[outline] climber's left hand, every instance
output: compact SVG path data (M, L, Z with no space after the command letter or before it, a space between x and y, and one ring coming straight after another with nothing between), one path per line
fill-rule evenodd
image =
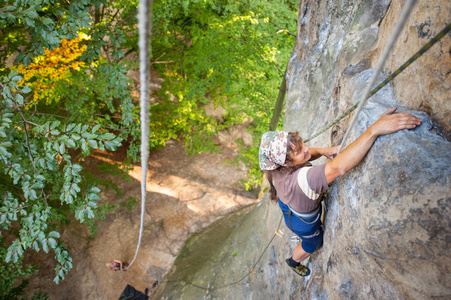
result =
M333 159L338 152L340 147L341 146L337 146L333 147L321 148L321 154L326 157L330 159Z

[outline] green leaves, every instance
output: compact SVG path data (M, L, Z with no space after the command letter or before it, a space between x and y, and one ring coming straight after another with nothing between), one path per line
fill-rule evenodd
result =
M165 53L161 60L175 62L170 64L153 64L165 78L158 95L166 101L160 101L152 107L151 130L156 134L151 138L156 146L163 145L169 139L183 137L187 149L192 153L215 150L216 143L213 137L221 130L233 125L246 122L250 123L251 135L258 136L260 128L268 128L280 82L295 39L288 32L296 32L297 1L243 1L239 2L225 1L173 1L155 1L154 8L153 39L152 43L155 60L160 60L160 53ZM226 110L223 115L214 117L206 113L206 105Z
M99 188L95 187L89 187L85 195L85 204L81 205L76 209L75 214L76 218L82 222L82 224L85 220L85 218L92 219L95 217L95 210L97 207L97 203L95 202L101 199L98 195L101 191Z
M97 125L91 128L87 125L71 123L66 126L57 121L53 122L46 122L44 125L34 128L35 132L43 135L47 138L52 138L52 140L45 142L45 148L49 151L57 151L66 161L71 157L63 155L66 153L66 148L79 149L81 148L84 154L88 156L91 152L91 149L99 149L103 151L105 147L109 150L114 150L121 145L122 138L108 132L103 131L98 131L101 126Z
M55 250L55 254L57 259L59 263L60 264L56 266L55 271L57 275L54 279L53 281L57 284L62 280L64 279L69 270L73 267L72 263L72 259L69 255L69 251L68 250L63 248L64 247L56 247Z
M8 229L11 222L16 221L17 221L18 215L19 214L24 211L23 210L23 206L19 204L18 199L13 196L10 192L7 192L3 197L2 201L2 205L0 207L0 227L3 231L4 230Z
M64 181L63 188L61 192L60 200L64 203L65 202L72 205L74 201L77 197L79 191L80 193L80 189L79 184L81 180L80 172L82 168L81 166L77 164L73 165L70 163L64 167Z
M48 236L49 238L53 238L56 239L60 238L60 234L58 232L54 231L53 231L49 233Z
M58 241L60 237L60 233L56 231L52 231L48 232L48 223L51 216L51 210L48 206L45 210L38 206L33 206L33 212L29 214L19 205L17 199L14 198L11 193L7 193L7 197L4 199L3 204L0 208L0 225L3 229L12 221L17 221L17 212L19 211L23 216L21 222L22 228L20 229L19 238L15 239L4 254L0 257L4 257L6 263L11 263L16 265L21 262L24 252L27 248L31 248L38 253L41 249L47 253L51 250L54 250L56 259L59 263L56 268L57 272L57 281L64 279L64 275L72 268L72 259L62 243ZM31 268L28 273L23 274L29 276ZM2 265L0 263L0 270ZM1 253L2 248L0 248Z
M88 144L91 148L95 149L99 148L98 147L97 141L93 140L88 140Z
M23 265L23 257L19 257L16 263L11 262L7 263L3 263L3 260L0 266L0 294L3 298L8 299L15 299L13 291L10 295L10 292L15 284L16 280L23 280L27 278L37 270L36 266L28 265ZM7 249L3 246L3 241L0 237L0 258L5 258L7 254Z

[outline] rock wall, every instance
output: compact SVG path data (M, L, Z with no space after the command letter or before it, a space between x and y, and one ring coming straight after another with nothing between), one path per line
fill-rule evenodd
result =
M451 297L451 216L451 142L450 105L451 41L449 33L438 43L387 86L371 98L360 115L347 143L355 139L388 108L397 106L399 111L407 111L423 119L423 124L414 130L405 130L391 135L379 137L366 157L357 167L334 182L331 186L325 221L326 232L323 247L306 261L313 272L308 278L300 278L285 265L284 259L290 256L297 243L289 241L289 231L283 223L279 225L281 213L265 196L262 202L248 213L244 211L220 221L205 233L191 239L163 283L154 295L154 299L168 298L175 299L221 298L234 299L443 299ZM362 92L368 82L406 1L313 1L301 0L299 8L298 35L288 66L286 108L284 130L297 131L306 139L339 116L362 97ZM416 5L380 77L381 81L405 61L450 22L451 1L433 1L419 0ZM344 120L308 144L313 147L336 145L341 141L351 119ZM279 228L287 234L284 238L273 234ZM226 229L220 236L217 230Z

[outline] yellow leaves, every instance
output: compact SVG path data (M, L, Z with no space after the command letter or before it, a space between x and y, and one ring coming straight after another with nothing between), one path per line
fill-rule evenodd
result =
M254 18L252 18L253 14L253 12L250 12L250 15L246 16L237 16L232 19L233 20L226 23L230 23L240 21L249 21L253 24L257 24L259 23L258 19Z
M254 17L256 14L250 10L249 15L237 16L233 17L231 20L221 23L214 23L210 24L210 27L215 28L222 28L227 26L228 25L233 25L234 23L238 23L244 21L250 21L252 25L253 24L259 24L259 19ZM265 20L264 18L264 22L266 22Z
M90 40L91 38L92 37L82 32L79 32L78 35L80 40Z
M44 49L45 53L43 55L35 57L32 63L25 67L22 65L12 67L11 69L15 69L24 77L20 84L22 85L25 83L30 86L34 87L34 91L33 100L38 100L52 95L55 90L56 81L65 80L69 82L70 70L79 70L86 64L78 60L86 49L88 47L79 43L84 39L88 39L88 36L80 34L80 37L72 40L63 39L59 47L52 50Z

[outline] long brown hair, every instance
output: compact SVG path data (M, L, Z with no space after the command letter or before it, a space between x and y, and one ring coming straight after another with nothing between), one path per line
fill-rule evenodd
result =
M307 163L300 165L292 165L292 158L299 153L302 149L303 141L298 132L289 132L287 138L287 153L285 162L286 166L281 166L274 170L268 170L264 171L268 180L270 185L269 194L270 198L272 202L277 203L278 199L276 189L273 183L273 173L279 172L283 175L287 175L291 174L298 169L302 167L311 164Z

